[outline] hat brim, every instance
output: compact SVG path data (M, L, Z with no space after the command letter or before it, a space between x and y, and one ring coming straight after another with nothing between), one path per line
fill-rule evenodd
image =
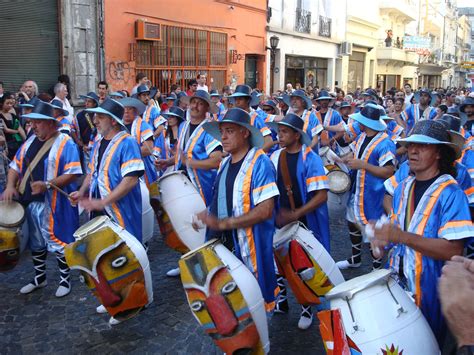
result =
M68 116L69 114L69 112L61 107L55 105L51 105L53 106L53 109L62 111L62 116Z
M80 98L85 100L88 99L92 100L98 104L99 104L99 101L95 98L91 96L85 95L80 95Z
M96 113L108 115L109 116L119 123L122 127L126 128L126 127L122 120L115 115L104 109L100 107L96 107L98 108L86 109L86 112Z
M251 146L258 148L262 148L264 143L264 139L259 129L251 125L241 123L230 120L224 120L218 121L207 122L203 124L203 129L217 140L222 142L221 134L219 128L220 124L225 123L230 123L238 125L243 127L249 130L251 134L250 140Z
M19 104L18 106L22 108L34 108L34 105L30 104Z
M56 118L38 113L30 113L22 116L24 118L26 118L32 120L52 120L58 122L58 121Z
M396 140L397 143L404 147L411 143L419 144L442 145L446 145L450 147L454 150L456 155L456 159L460 157L464 143L460 141L465 139L461 136L457 137L449 131L448 132L454 142L444 142L428 136L424 135L417 134L413 134L408 137Z
M387 127L386 123L381 119L377 120L377 121L364 117L360 112L350 115L351 118L370 129L377 131L384 131Z
M113 92L108 95L111 97L115 96L116 97L120 97L121 99L125 98L125 95L121 93L117 92Z
M229 97L234 97L232 98L241 97L249 97L250 99L251 95L250 94L240 93L241 92L237 92L235 93L234 93L228 96Z
M296 97L297 97L301 99L305 102L306 106L305 110L306 109L308 109L312 108L312 103L310 99L306 96L294 95L290 95L289 98L289 102L288 106L291 107L291 98Z
M181 121L184 121L184 118L176 114L172 113L163 113L160 115L167 119L171 117L174 117Z
M289 124L286 122L267 122L266 125L273 130L278 133L278 126L281 125L291 128L301 134L301 141L304 145L309 146L311 146L312 141L308 134L302 130Z
M116 100L120 103L125 107L133 107L138 110L137 111L138 115L140 116L145 112L146 108L145 104L143 104L140 100L133 98L128 97L118 100Z
M383 115L385 116L381 116L380 119L385 120L394 120L394 118L387 115Z
M465 112L465 107L468 106L474 106L474 102L470 102L468 103L463 103L460 105L459 106L459 111L463 113Z
M218 109L216 105L209 100L203 97L195 96L190 96L190 101L195 98L198 99L199 99L205 102L209 105L208 112L212 114L217 113Z
M330 96L322 96L324 97L319 97L315 99L315 101L326 100L332 100L336 99Z

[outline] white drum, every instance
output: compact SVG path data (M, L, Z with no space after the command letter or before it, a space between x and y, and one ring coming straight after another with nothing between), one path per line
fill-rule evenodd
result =
M338 166L334 165L326 165L325 167L327 174L329 184L328 201L327 201L329 213L332 217L345 212L350 195L351 181L349 174L341 170Z
M9 228L15 228L21 225L24 220L25 216L25 210L23 206L19 203L15 201L5 202L7 201L0 201L0 227Z
M310 231L300 222L294 222L276 231L273 240L273 247L275 256L275 260L279 268L280 272L282 272L299 303L304 305L320 303L319 297L323 297L328 292L335 286L345 281L339 269L330 255L322 245ZM291 244L296 242L298 245Z
M270 348L267 320L264 301L258 282L253 275L240 260L218 241L214 239L191 251L181 257L179 264L183 286L185 290L188 302L195 318L201 325L205 325L205 330L214 340L217 346L226 353L234 353L239 350L252 349L252 353L269 352Z
M192 219L194 215L206 209L205 203L198 191L182 171L175 171L162 176L158 181L161 203L169 218L174 229L183 243L191 250L195 249L204 243L206 228L195 231L192 226Z
M398 348L398 353L415 354L440 354L437 342L426 320L419 309L408 295L390 275L390 270L377 270L365 275L361 276L338 285L325 295L330 302L331 309L340 309L346 335L350 337L363 354L382 354L391 347Z
M154 212L152 207L150 203L150 198L149 191L143 179L139 180L142 202L142 243L148 242L153 236L154 226Z

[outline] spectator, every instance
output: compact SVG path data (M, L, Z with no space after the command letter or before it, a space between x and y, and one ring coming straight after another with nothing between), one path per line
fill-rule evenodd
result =
M22 143L26 139L26 135L20 123L18 116L14 113L12 113L12 109L15 104L15 97L10 92L6 92L0 100L0 127L4 134L8 151L8 157L11 161Z
M206 75L204 74L198 74L197 79L198 87L197 85L197 90L203 90L207 92L209 91L208 87L206 84Z
M196 91L198 87L198 83L195 79L191 79L188 83L187 85L188 89L187 88L186 94L189 96L193 96Z
M4 83L0 81L0 98L2 98L4 93Z
M66 85L67 91L68 93L66 97L69 101L71 99L70 92L71 94L70 80L69 76L65 74L58 75L57 82ZM53 96L55 95L54 90L54 86L52 86L48 91L49 94Z
M132 89L131 94L132 95L136 94L138 86L143 84L148 86L147 84L149 80L148 79L146 74L142 72L138 72L140 73L137 73L135 78L136 84ZM128 96L130 96L129 94Z
M388 30L386 31L387 35L387 36L385 40L385 46L387 47L391 47L392 45L392 40L393 34L392 30Z
M99 104L101 104L107 98L108 94L108 83L105 81L100 81L97 86L98 87L98 91L97 93L99 97Z
M68 92L66 85L62 83L57 83L54 88L55 98L54 96L53 100L55 99L60 100L63 105L63 109L67 111L69 113L68 114L67 118L71 121L73 121L74 111L73 107L72 106L67 98Z
M405 94L405 104L407 105L413 102L411 102L411 101L414 96L414 93L412 92L412 88L410 84L408 83L407 82L404 86Z
M26 80L23 84L19 92L18 93L19 102L20 104L28 102L28 101L39 94L39 90L38 86L35 82L31 80Z

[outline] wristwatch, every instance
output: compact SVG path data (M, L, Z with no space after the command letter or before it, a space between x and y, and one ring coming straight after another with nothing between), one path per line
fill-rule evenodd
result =
M46 181L45 184L48 191L51 187L51 185L49 181Z

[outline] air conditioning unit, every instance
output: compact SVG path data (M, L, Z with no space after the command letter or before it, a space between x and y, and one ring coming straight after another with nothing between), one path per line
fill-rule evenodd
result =
M135 39L140 40L161 41L161 25L156 23L151 23L141 20L137 20L135 23Z
M350 42L342 42L340 45L340 49L339 54L343 56L352 55L352 43Z

